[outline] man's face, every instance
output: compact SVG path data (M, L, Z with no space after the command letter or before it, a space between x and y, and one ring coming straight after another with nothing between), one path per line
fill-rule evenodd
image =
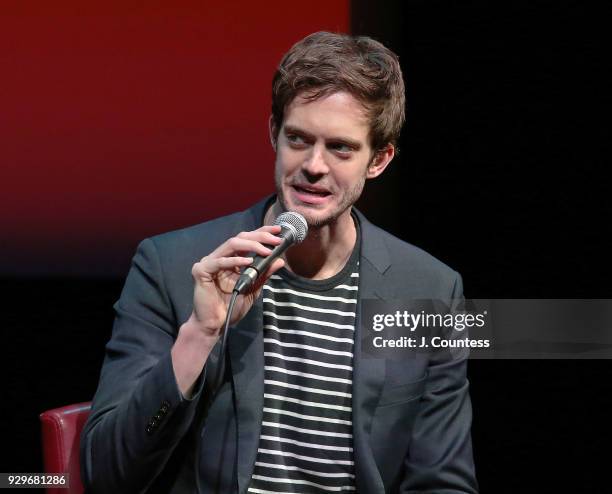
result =
M275 178L277 193L283 209L298 212L303 215L311 227L319 227L332 223L352 206L361 194L366 178L372 178L381 173L393 156L393 146L379 154L372 163L373 152L369 142L369 124L363 107L360 102L347 92L337 92L310 102L299 95L286 107L283 124L278 134L276 146Z

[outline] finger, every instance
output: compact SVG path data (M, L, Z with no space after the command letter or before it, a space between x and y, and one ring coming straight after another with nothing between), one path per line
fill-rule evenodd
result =
M225 257L238 252L255 252L264 255L268 255L270 252L261 252L254 249L250 251L244 244L242 246L243 250L236 250L232 251L230 247L238 245L236 239L249 240L274 246L280 244L283 240L277 236L281 231L281 227L277 225L266 225L254 231L242 232L229 239L214 250L210 255L217 257Z
M219 257L232 257L238 254L254 252L256 254L263 256L268 256L272 250L265 246L260 242L237 237L232 237L232 238L223 243L207 257L221 258Z
M281 225L265 225L253 231L258 232L270 232L274 234L279 233L280 233L281 229Z
M265 231L252 231L250 232L242 232L236 236L240 238L257 241L264 244L273 245L277 245L282 243L283 239L277 235L271 232Z
M272 275L285 266L285 260L282 258L276 258L271 264L267 270L265 271L263 276L265 280L269 279Z
M250 265L253 261L253 257L242 257L238 256L228 257L220 257L206 256L201 262L195 263L192 269L192 276L195 278L209 278L213 275L224 269L234 269Z
M268 280L272 275L285 266L285 260L280 258L275 259L264 273L258 277L257 281L256 281L254 289L258 294L260 289Z

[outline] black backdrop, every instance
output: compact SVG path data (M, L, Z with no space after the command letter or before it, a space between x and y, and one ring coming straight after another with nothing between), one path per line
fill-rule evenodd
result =
M407 85L408 110L399 159L380 182L370 184L361 201L371 220L442 259L463 274L467 298L611 298L609 250L610 200L606 192L611 128L609 121L611 77L608 33L611 17L608 5L590 2L514 0L505 2L434 0L388 3L385 10L365 0L353 2L353 32L373 35L391 46L399 54ZM473 439L477 472L483 493L612 492L602 461L612 436L609 414L612 391L612 365L607 361L550 360L472 361L468 364L474 410Z
M359 206L373 222L428 251L462 273L468 298L612 298L608 256L610 205L606 192L610 134L609 111L610 66L606 36L611 14L605 4L562 1L463 2L429 0L375 4L366 0L352 1L353 32L373 35L400 54L408 91L408 120L400 144L401 154L382 178L368 186ZM512 361L471 361L469 371L474 412L473 436L478 476L483 493L610 492L605 469L601 468L611 436L609 413L612 391L612 367L608 361L516 360ZM4 471L41 471L38 414L43 409L91 399L112 321L112 304L120 293L122 279L40 279L0 279L5 339L1 352L4 375L1 428Z

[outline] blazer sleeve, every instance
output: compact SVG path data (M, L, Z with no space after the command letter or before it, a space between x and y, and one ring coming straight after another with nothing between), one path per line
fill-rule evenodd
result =
M120 298L114 307L116 315L111 338L107 345L98 387L93 402L92 411L81 436L81 461L82 479L87 491L93 493L135 493L144 492L167 462L172 453L191 425L201 393L203 379L201 375L193 398L189 400L183 398L176 382L169 352L175 340L179 325L164 285L164 278L154 240L148 238L139 245Z
M398 490L402 493L434 493L438 494L477 493L478 489L472 453L471 434L472 411L466 374L468 351L432 353L428 368L428 378L425 391L415 423L409 452L405 461L405 474ZM451 297L455 308L463 299L462 278L457 272ZM465 336L455 331L451 332L458 336Z

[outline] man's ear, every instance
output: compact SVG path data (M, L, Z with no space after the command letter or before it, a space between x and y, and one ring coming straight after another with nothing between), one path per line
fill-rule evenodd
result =
M389 143L386 147L376 152L372 161L368 167L366 174L366 178L369 179L378 177L382 173L393 158L395 154L395 149L393 144Z
M274 120L272 115L270 115L269 120L269 133L270 141L274 151L276 152L277 144L277 138L278 134Z

